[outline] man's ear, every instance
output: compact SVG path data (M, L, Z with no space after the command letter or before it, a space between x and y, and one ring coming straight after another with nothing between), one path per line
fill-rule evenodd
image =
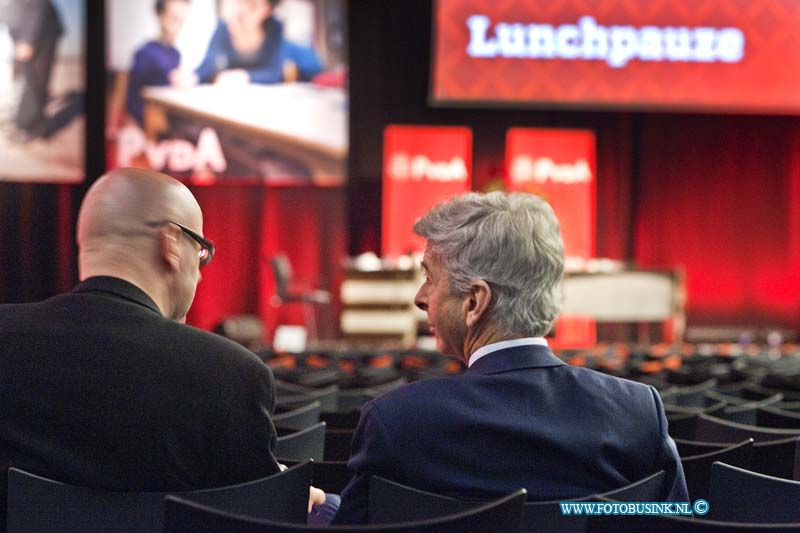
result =
M491 289L487 282L481 279L473 281L468 293L465 303L466 307L466 323L467 327L471 327L478 323L487 312L491 301Z
M164 228L159 237L159 247L160 257L167 269L173 272L177 271L180 266L180 258L178 246L178 228L173 228L171 225Z

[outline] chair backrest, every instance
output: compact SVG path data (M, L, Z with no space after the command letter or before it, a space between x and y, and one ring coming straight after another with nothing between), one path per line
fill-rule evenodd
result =
M284 471L266 478L233 486L195 491L178 494L184 499L226 511L266 519L294 523L305 523L307 518L308 496L315 465L312 461L304 461Z
M353 430L343 429L327 429L325 433L325 445L324 449L326 461L346 461L349 459L352 439L353 435Z
M696 425L696 439L711 442L728 442L733 443L740 442L748 438L753 438L755 442L773 441L792 436L800 436L800 429L794 430L767 428L736 423L703 414L699 416Z
M709 518L758 523L783 523L800 522L800 481L792 481L761 474L716 461L712 466L711 481Z
M339 386L336 384L321 388L305 394L301 394L289 396L278 396L275 406L284 409L292 410L315 401L320 401L322 411L334 411L338 410L338 400Z
M277 379L275 381L275 389L278 397L301 395L307 394L315 392L315 388Z
M219 532L234 533L263 533L314 532L325 533L341 531L376 531L406 533L461 533L467 531L474 533L515 532L520 530L520 517L526 494L524 488L494 501L460 513L421 521L408 521L401 523L364 526L336 526L324 527L304 526L256 519L221 511L173 496L167 497L165 501L165 533L173 533L190 531L194 533Z
M665 475L665 471L659 471L643 479L617 489L612 490L605 493L577 498L532 502L525 503L521 525L521 531L584 531L587 526L587 517L583 515L565 515L562 511L561 503L568 502L576 503L603 500L622 502L635 501L659 501Z
M705 396L711 400L716 401L723 401L732 406L756 403L763 405L771 405L779 403L783 400L783 394L776 394L758 399L751 399L724 393L714 390L705 391Z
M730 405L716 412L706 412L705 414L713 416L729 421L742 424L756 425L758 414L760 408L769 406L781 400L782 396L779 394L759 400L747 401L734 405Z
M783 400L785 401L777 402L771 406L780 409L784 411L793 412L795 413L800 412L800 401L787 401Z
M758 442L754 443L751 470L776 477L787 479L800 480L800 436L794 436L774 441Z
M375 398L379 395L379 392L370 388L361 388L357 389L340 390L338 398L338 411L345 411L353 409L360 409L364 403Z
M378 384L373 385L369 388L379 394L393 390L402 386L408 383L408 378L405 376L401 376L397 378Z
M606 498L610 500L622 502L651 502L660 501L664 480L666 476L665 471L661 470L643 479L620 488L598 495L597 498Z
M800 400L800 392L787 390L788 389L777 389L769 387L756 383L750 383L743 387L742 390L743 397L758 400L773 396L777 394L782 394L783 398L783 401L793 401Z
M715 461L723 461L750 469L752 458L753 439L747 439L730 447L700 455L687 457L681 459L687 486L691 500L706 499L708 496L711 467Z
M285 436L278 437L274 455L280 459L287 459L299 461L303 461L309 459L316 461L322 461L324 457L325 434L326 426L326 422L320 422L307 428Z
M346 411L343 410L339 411L324 412L320 414L320 419L328 424L328 427L334 429L355 429L360 419L361 414L359 409L351 409Z
M421 490L377 476L371 476L369 481L368 518L370 524L387 524L408 521L429 519L451 514L455 514L477 507L481 502L465 501Z
M676 415L667 414L666 417L668 424L668 434L674 438L695 439L697 422L700 415L695 413L681 413Z
M11 533L78 532L160 532L163 525L163 500L166 495L173 494L214 504L219 507L289 521L305 520L312 465L308 462L274 475L250 482L221 488L176 492L120 492L86 488L56 481L13 468L8 473L7 531ZM260 501L270 494L271 501ZM273 497L281 493L279 500Z
M323 491L337 494L342 492L354 475L348 470L346 461L322 461L320 462L314 462L314 471L312 484Z
M662 395L662 402L689 407L706 407L707 401L704 397L705 392L714 388L718 383L717 378L712 378L695 385L683 387L677 387L664 392Z
M320 414L322 405L320 401L316 400L310 403L282 413L273 415L274 425L289 429L301 430L312 426L320 421Z
M368 508L368 516L371 524L383 524L394 523L404 520L423 520L466 511L480 506L481 502L461 500L417 489L375 476L371 476L370 481ZM525 502L520 523L520 531L551 531L562 530L581 531L585 524L585 516L562 516L559 504L562 500L552 500L549 501ZM592 497L587 497L568 501L584 501Z
M783 429L791 429L800 430L800 413L786 411L770 406L763 406L758 409L757 416L757 422L759 426Z
M477 502L465 501L420 490L373 475L370 479L368 510L370 523L391 523L406 519L425 519L464 511L481 504ZM581 502L604 498L614 501L659 501L665 475L663 469L643 479L620 488L598 495L590 495L582 498L527 502L524 505L521 526L521 531L550 531L563 530L578 531L583 529L586 521L584 516L562 515L560 503L565 501L574 502Z
M276 291L279 297L283 300L288 295L289 287L291 283L293 275L291 263L286 255L281 253L272 257L272 266L276 284Z
M680 457L687 457L704 454L730 447L731 443L716 443L676 438L673 438L677 448Z
M680 405L664 404L665 413L668 415L691 414L711 414L718 413L730 405L723 401L717 401L701 407L697 406L686 406Z

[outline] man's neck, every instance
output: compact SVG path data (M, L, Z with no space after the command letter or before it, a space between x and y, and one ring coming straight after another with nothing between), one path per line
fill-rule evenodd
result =
M473 336L468 335L464 343L463 359L465 364L468 364L471 355L476 351L484 346L503 341L525 338L525 335L505 333L490 325L488 325L479 331Z
M93 261L79 260L79 277L80 281L97 276L106 276L121 279L132 284L140 289L151 298L164 316L169 316L167 311L166 304L168 300L166 289L162 284L157 282L155 276L150 276L144 275L129 268L123 268L112 266L105 266L101 264L92 264Z

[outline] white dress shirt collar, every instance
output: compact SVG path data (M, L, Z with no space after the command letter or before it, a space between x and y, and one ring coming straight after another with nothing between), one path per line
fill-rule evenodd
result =
M530 337L497 342L486 345L475 351L470 357L468 363L468 367L471 367L476 361L485 356L496 351L520 346L533 345L548 346L546 339L542 337Z

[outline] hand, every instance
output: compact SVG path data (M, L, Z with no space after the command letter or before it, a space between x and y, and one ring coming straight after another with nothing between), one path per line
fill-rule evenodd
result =
M250 83L250 78L248 72L243 69L235 69L231 70L225 70L219 73L216 77L214 83L219 85L236 86L246 85Z
M326 500L326 496L324 491L315 487L311 486L310 489L308 508L308 513L311 513L313 505L320 505L324 504Z
M196 86L199 80L195 73L185 69L177 68L170 71L168 77L171 85L176 87L183 88Z
M30 60L33 56L33 48L30 43L24 42L20 42L16 44L14 52L14 60L21 62L26 62Z
M288 60L283 63L282 67L282 71L283 81L289 83L296 82L299 78L299 71L296 64L292 61Z

